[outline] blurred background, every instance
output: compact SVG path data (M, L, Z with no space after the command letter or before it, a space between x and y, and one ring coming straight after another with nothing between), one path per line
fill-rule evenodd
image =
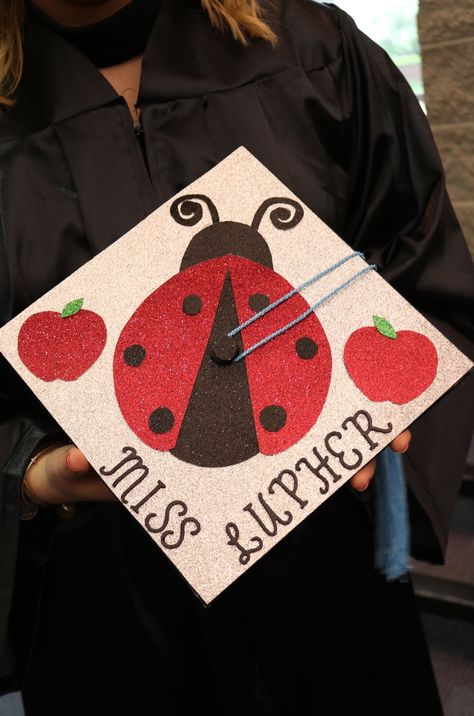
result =
M360 28L387 51L406 77L428 117L446 170L449 193L472 253L474 256L474 0L457 0L454 4L441 0L379 0L375 3L364 0L338 0L337 4L353 16ZM446 716L474 716L474 442L472 443L451 532L446 564L441 568L414 562L413 577ZM17 693L0 699L0 716L22 716L21 699Z
M444 0L380 0L376 3L369 3L364 0L338 0L337 4L353 16L360 28L386 50L406 77L428 117L446 171L449 194L474 257L474 0L458 0L452 4ZM439 567L413 562L413 578L446 716L474 716L474 441L472 442L452 527L445 566Z
M337 4L353 16L360 28L386 50L406 77L428 116L446 170L449 193L472 253L474 256L474 0L458 0L452 3L441 0L380 0L376 3L369 3L362 0L338 0Z
M387 51L409 81L413 90L423 105L424 101L424 90L422 73L420 44L417 23L419 4L418 0L380 0L374 8L374 3L368 3L361 0L340 0L336 4L348 12L356 21L359 27ZM433 2L428 4L437 5Z

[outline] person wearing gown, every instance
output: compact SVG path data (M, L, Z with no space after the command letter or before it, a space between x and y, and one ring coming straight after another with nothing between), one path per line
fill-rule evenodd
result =
M472 356L474 287L472 263L446 191L442 167L426 119L407 83L385 53L358 29L352 19L335 5L302 0L262 0L261 11L277 42L245 32L246 44L210 21L209 6L220 0L124 0L115 12L76 28L45 12L45 2L26 3L23 35L24 65L12 106L3 110L0 119L0 316L2 325L243 144L344 240L380 267L381 275L462 350ZM63 519L53 507L43 507L32 520L20 520L22 480L32 456L41 448L69 440L3 358L0 365L0 678L3 692L21 688L27 716L113 716L166 713L233 716L372 715L436 716L442 712L410 580L389 583L373 568L373 493L344 486L205 609L131 515L114 500L77 501L72 519ZM413 555L430 561L441 562L472 428L472 378L467 378L415 422L404 463L408 487ZM131 100L114 86L114 67L142 57L138 94ZM82 4L87 12L111 2Z

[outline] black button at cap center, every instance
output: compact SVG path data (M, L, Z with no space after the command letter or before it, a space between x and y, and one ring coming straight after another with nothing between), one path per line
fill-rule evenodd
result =
M212 343L210 351L211 358L218 364L230 364L237 355L238 351L237 343L233 337L223 334Z

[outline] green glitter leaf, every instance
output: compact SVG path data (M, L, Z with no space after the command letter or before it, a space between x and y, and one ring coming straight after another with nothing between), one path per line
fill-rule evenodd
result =
M83 305L84 301L83 297L72 301L66 304L66 305L63 309L61 314L61 318L66 318L75 314L79 312Z
M393 339L397 339L397 334L390 322L384 318L379 316L373 315L373 321L375 326L379 332L381 334L386 337Z

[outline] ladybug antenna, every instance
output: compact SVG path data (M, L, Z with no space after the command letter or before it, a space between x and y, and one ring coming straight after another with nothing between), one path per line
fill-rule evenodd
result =
M278 206L270 212L270 219L274 227L279 229L286 230L293 228L300 222L304 214L302 206L297 202L291 199L285 198L270 198L265 200L257 211L252 222L252 228L258 230L259 226L269 207L275 205L282 204L287 206ZM293 211L286 207L288 206L292 207Z
M188 194L180 197L173 202L170 208L171 215L175 221L181 225L188 226L194 226L202 220L203 216L203 203L208 207L211 217L213 225L219 222L219 216L216 208L212 201L207 196L200 194Z

